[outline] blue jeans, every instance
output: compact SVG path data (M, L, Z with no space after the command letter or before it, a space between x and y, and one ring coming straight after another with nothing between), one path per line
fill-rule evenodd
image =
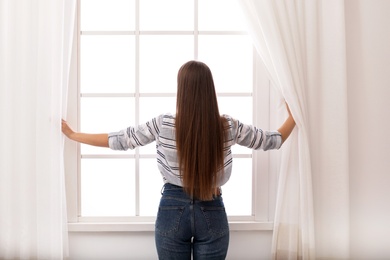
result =
M205 259L225 259L227 253L229 241L229 229L227 217L221 196L215 196L213 200L205 201L193 200L185 193L181 187L170 184L165 184L163 193L160 202L155 229L155 240L159 259L181 259L179 260L191 259L191 252L194 260Z

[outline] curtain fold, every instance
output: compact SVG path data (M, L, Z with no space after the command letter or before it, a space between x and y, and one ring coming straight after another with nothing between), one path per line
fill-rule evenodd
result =
M238 0L255 46L267 69L273 85L289 105L297 124L296 128L282 150L274 225L272 253L274 259L313 259L317 258L338 259L347 259L349 255L348 139L346 81L346 65L344 11L344 1L335 0L317 1L293 0Z
M0 144L0 259L62 259L67 256L67 228L63 162L63 138L60 125L62 115L66 108L66 93L69 71L71 47L75 17L75 0L5 0L0 3Z

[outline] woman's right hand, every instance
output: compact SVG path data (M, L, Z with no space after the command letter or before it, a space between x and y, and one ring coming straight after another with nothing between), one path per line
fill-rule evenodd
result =
M296 124L294 119L289 108L288 104L286 103L287 110L289 114L289 116L278 130L279 134L280 132L282 137L282 141L284 144L284 141L288 138L295 126L295 124Z
M292 116L292 115L288 104L286 103L288 102L285 103L286 105L289 116L293 117Z

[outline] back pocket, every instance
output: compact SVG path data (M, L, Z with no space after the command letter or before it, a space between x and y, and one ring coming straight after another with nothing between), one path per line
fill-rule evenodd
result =
M171 234L172 234L177 232L179 228L181 218L184 210L184 206L160 206L158 211L156 223L156 232L160 232L158 233L165 236Z
M209 232L213 235L220 236L222 236L229 232L229 229L227 217L224 207L201 207L201 209L205 218L206 222L207 223Z

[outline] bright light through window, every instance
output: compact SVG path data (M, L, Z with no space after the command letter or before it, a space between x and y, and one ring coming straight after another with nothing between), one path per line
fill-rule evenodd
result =
M193 30L194 22L194 0L140 0L140 30L145 31L184 31Z
M114 93L134 92L135 69L135 65L134 61L135 57L135 37L127 35L88 35L81 38L81 46L80 50L81 56L81 74L80 78L81 82L81 93Z
M135 30L135 0L80 0L81 22L81 31L124 31Z
M212 71L217 91L221 114L228 114L247 124L252 124L254 114L252 90L254 65L252 44L249 38L242 29L242 25L235 0L80 0L79 77L79 88L80 101L79 105L80 131L96 133L116 131L145 122L163 113L175 114L176 104L177 73L181 65L190 60L199 60L208 64ZM163 184L155 158L155 143L132 151L120 152L107 149L80 145L80 165L79 169L81 217L122 217L155 216ZM229 215L251 216L253 212L252 171L252 151L243 147L233 146L233 154L238 155L234 160L231 181L222 188L225 202L229 205L227 210Z
M159 93L164 92L168 92L172 93L176 92L177 72L181 65L189 60L194 59L193 53L194 47L194 41L193 36L187 35L141 35L139 44L140 52L140 93L151 92Z

